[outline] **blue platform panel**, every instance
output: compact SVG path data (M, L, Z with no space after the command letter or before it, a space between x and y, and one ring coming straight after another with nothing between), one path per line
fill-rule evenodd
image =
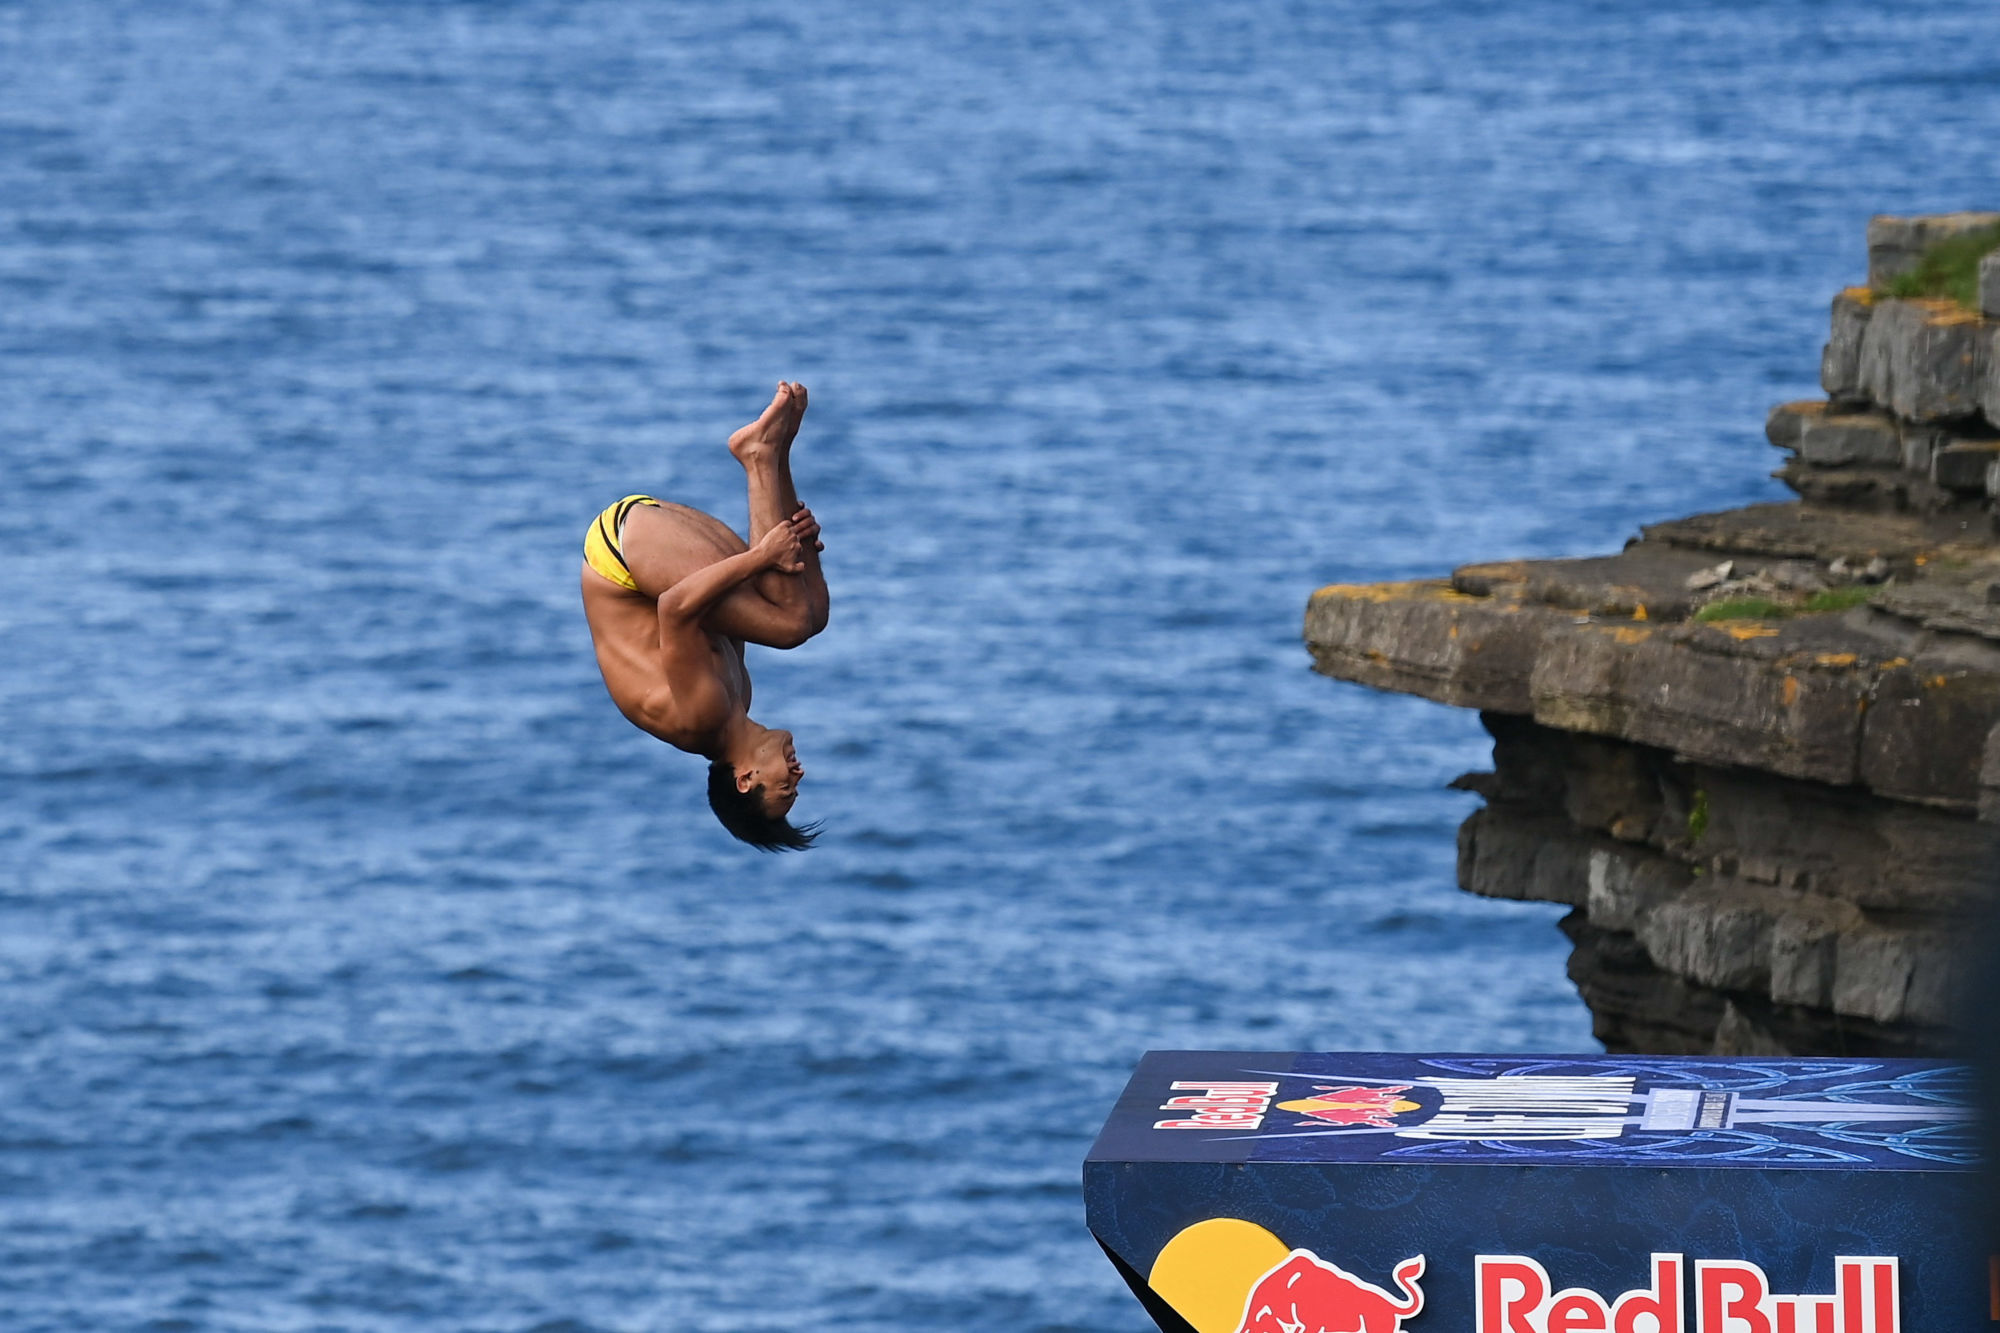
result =
M1091 1229L1165 1333L1805 1333L1893 1333L1991 1328L2000 1309L1992 1263L1978 1242L1970 1072L1951 1063L1906 1060L1331 1053L1157 1052L1146 1055L1106 1124L1084 1167Z

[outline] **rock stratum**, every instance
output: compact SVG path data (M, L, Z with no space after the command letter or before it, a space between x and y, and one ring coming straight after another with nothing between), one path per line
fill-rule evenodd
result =
M1309 601L1304 634L1318 671L1338 679L1478 710L1494 739L1494 770L1457 779L1486 800L1459 831L1459 884L1475 894L1569 904L1570 974L1592 1012L1596 1034L1612 1052L1771 1054L1929 1054L1948 1048L1965 923L1994 890L1993 838L2000 805L2000 252L1981 261L1978 309L1947 298L1890 296L1895 282L1941 243L1991 231L2000 213L1872 220L1869 283L1836 295L1820 374L1826 398L1774 407L1766 434L1787 456L1777 474L1801 499L1655 523L1612 556L1465 565L1444 579L1320 588Z

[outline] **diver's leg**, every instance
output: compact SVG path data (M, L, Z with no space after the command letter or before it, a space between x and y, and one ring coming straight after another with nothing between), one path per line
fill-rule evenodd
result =
M728 447L746 471L751 543L757 541L770 527L783 522L801 508L792 477L789 456L808 402L805 385L781 382L772 401L758 420L732 434ZM819 556L819 544L816 540L804 553L806 569L794 575L769 570L751 585L776 606L804 614L811 634L819 632L827 622L829 599Z
M796 609L778 607L747 583L734 589L708 613L703 622L707 628L742 641L778 649L794 648L805 642L815 633L807 616Z
M727 443L730 452L744 468L748 485L750 542L755 544L770 527L786 520L800 507L790 474L789 457L807 401L804 386L781 382L772 400L758 419L734 432Z

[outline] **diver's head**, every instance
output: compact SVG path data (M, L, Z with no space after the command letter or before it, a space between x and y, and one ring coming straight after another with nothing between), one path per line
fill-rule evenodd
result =
M720 822L736 838L766 851L799 850L811 846L817 834L817 824L795 828L786 818L795 803L804 770L796 755L790 731L757 728L755 736L730 754L712 759L708 783L709 804Z

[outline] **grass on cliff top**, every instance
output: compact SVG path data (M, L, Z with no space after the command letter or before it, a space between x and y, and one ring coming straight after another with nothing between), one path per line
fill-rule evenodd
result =
M1800 614L1822 614L1843 611L1863 603L1877 590L1871 585L1851 585L1814 593L1802 603L1781 602L1762 597L1744 597L1726 598L1707 604L1696 611L1692 620L1701 623L1739 619L1781 619Z
M1977 273L1980 259L2000 246L2000 224L1951 237L1929 248L1912 270L1891 280L1882 290L1888 296L1902 298L1946 297L1969 309L1977 310L1979 306Z

